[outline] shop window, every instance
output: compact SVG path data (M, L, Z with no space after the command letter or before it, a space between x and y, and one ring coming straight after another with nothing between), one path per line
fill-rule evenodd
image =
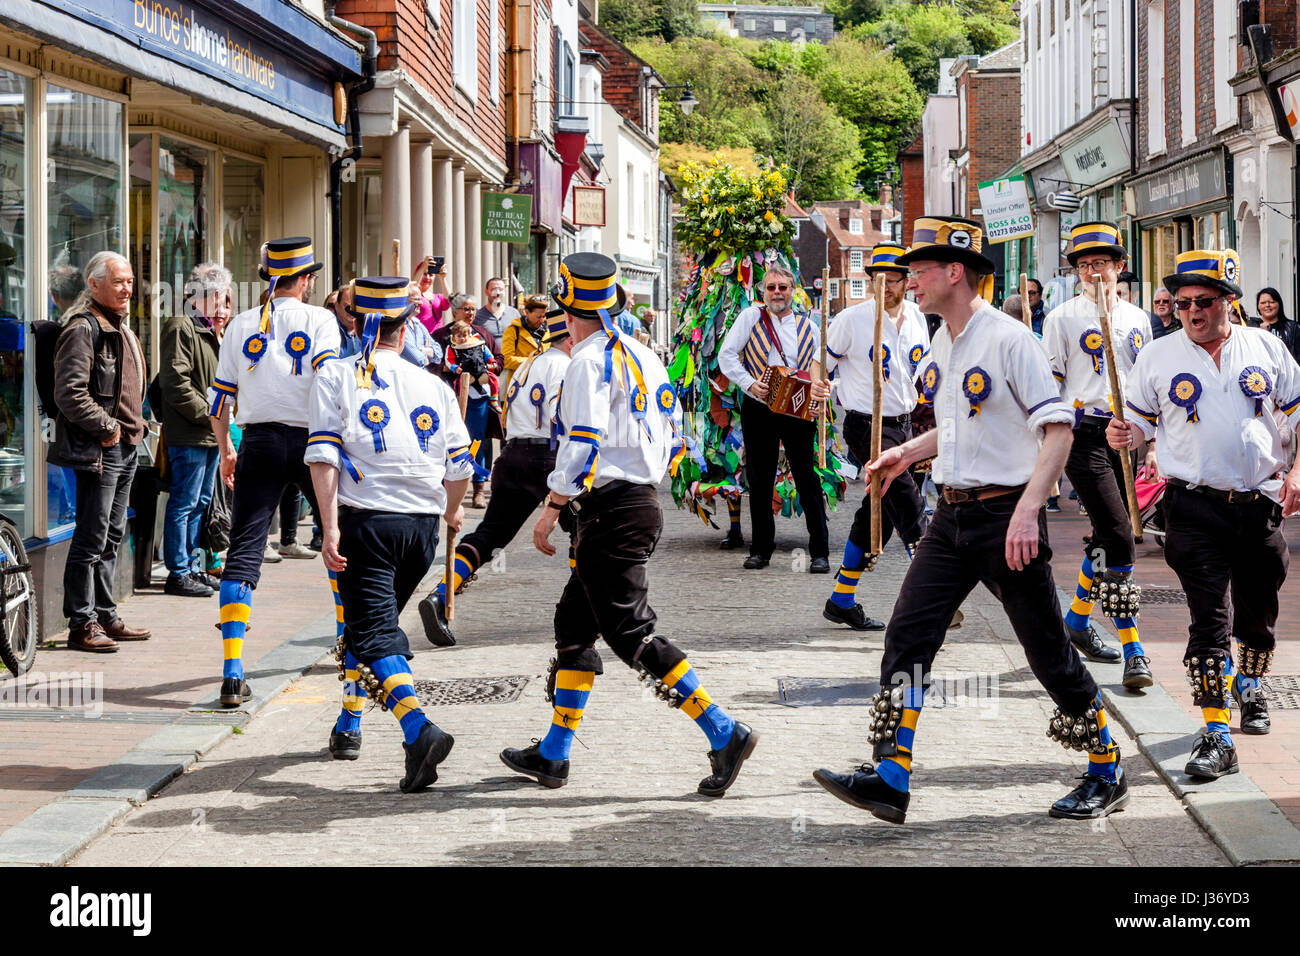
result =
M257 273L260 246L264 239L264 211L265 169L264 164L226 155L223 159L222 186L222 207L223 215L221 239L224 265L231 270L235 289L239 289L241 283L257 284L260 280Z
M165 293L167 298L159 303L159 314L163 320L180 313L184 285L192 268L209 259L207 239L210 172L210 153L207 149L160 137L158 162L159 176L157 197L158 211L159 263L160 294ZM246 308L253 304L235 303Z
M31 84L24 78L0 69L0 191L0 511L15 522L24 538L32 535L31 514L27 502L26 476L33 474L32 437L28 433L24 390L26 381L24 320L29 317L26 235L26 108Z
M866 285L865 280L857 279L852 279L850 282L850 294L848 298L858 300L866 298Z
M51 272L69 265L80 272L92 256L104 250L127 254L123 241L124 107L119 103L50 84L47 89L47 243ZM75 520L75 483L72 471L51 466L47 468L47 510L49 533ZM139 265L133 262L139 288Z

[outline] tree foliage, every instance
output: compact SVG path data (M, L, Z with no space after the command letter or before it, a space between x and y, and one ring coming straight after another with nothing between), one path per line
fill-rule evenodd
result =
M1013 41L1019 32L1016 19L1009 6L999 0L933 0L926 2L913 0L889 5L880 20L860 24L848 31L851 36L878 41L905 65L915 85L924 94L937 90L939 59L957 57L972 53L982 55Z
M695 0L605 0L600 5L600 28L624 44L636 39L653 36L669 41L682 37L699 35L701 27Z
M755 145L786 169L786 176L798 202L805 203L820 199L845 198L853 194L858 170L864 160L858 130L823 99L820 88L812 78L794 69L789 69L781 74L768 94L766 137L757 140Z
M757 94L764 84L762 74L735 43L712 37L680 38L668 44L658 38L639 41L632 45L633 52L648 63L671 85L690 83L699 104L690 116L684 116L671 97L661 98L660 123L660 140L693 142L709 149L749 146L765 135L766 118Z

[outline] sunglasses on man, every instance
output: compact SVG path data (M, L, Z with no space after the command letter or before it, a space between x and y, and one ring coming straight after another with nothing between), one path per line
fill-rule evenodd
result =
M1178 311L1188 311L1194 303L1199 310L1207 310L1214 302L1223 297L1221 294L1214 296L1197 296L1185 299L1175 299L1174 304Z

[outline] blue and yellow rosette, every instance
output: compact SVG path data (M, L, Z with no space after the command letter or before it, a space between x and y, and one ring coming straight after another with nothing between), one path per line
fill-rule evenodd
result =
M429 440L437 431L441 421L435 409L427 405L420 405L410 413L410 419L422 452L427 453Z
M249 370L253 369L265 354L268 341L267 333L259 331L250 336L243 344L243 353L250 363Z
M890 368L891 352L887 344L882 343L882 352L883 356L882 365L882 369L883 381L888 382L890 377ZM874 364L875 359L874 345L869 348L869 360Z
M293 375L298 376L302 375L303 360L310 350L311 344L310 337L304 332L299 331L290 334L286 340L285 347L293 362Z
M1100 375L1103 369L1104 359L1104 341L1100 329L1088 328L1081 336L1079 342L1082 350L1092 358L1094 372Z
M925 404L933 405L940 381L940 372L937 363L932 361L926 367L920 378L921 390L921 401Z
M908 356L911 374L915 375L920 362L924 356L925 352L924 346L918 343L911 348Z
M1241 389L1247 398L1255 400L1255 417L1260 417L1263 410L1263 400L1271 393L1273 384L1267 371L1257 366L1247 366L1241 373L1238 381Z
M1176 405L1187 410L1187 421L1194 423L1200 421L1195 408L1202 391L1201 383L1195 376L1189 373L1181 373L1173 377L1168 394L1171 401Z
M563 305L572 307L574 302L574 288L571 274L567 266L561 263L558 270L558 278L554 297Z
M372 398L362 404L359 411L359 418L362 424L371 431L375 452L382 452L386 450L386 441L382 433L390 420L389 409L383 401Z
M540 382L534 384L531 388L529 394L529 402L536 410L536 423L538 428L542 427L545 395L545 386Z
M979 367L974 367L966 372L963 381L963 392L971 406L968 417L973 417L979 414L981 403L988 398L991 393L991 382L987 373Z
M1129 333L1128 342L1131 356L1135 361L1145 344L1145 339L1141 331L1135 328Z

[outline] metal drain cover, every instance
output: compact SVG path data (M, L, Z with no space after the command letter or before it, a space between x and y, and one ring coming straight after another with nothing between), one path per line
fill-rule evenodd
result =
M1300 710L1300 675L1287 675L1278 674L1261 677L1261 684L1267 693L1268 707L1272 709Z
M414 687L421 704L427 706L440 706L460 704L492 704L509 703L517 700L531 678L524 676L507 676L466 679L444 680L414 680Z
M871 697L880 690L880 681L872 679L795 677L777 678L779 699L773 702L793 707L810 706L865 706L870 705ZM952 706L940 683L933 683L926 700L926 706Z
M1141 603L1153 605L1176 605L1185 604L1187 599L1185 591L1179 588L1143 585L1141 592Z

